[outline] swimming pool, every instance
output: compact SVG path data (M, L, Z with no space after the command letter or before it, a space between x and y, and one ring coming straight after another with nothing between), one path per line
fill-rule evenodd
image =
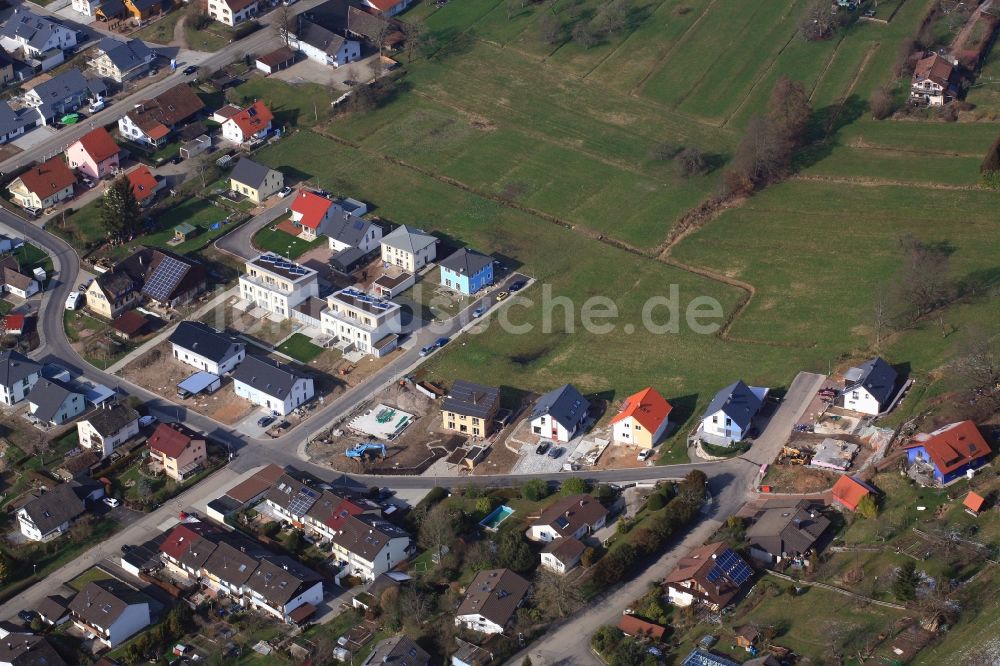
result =
M479 523L484 528L489 531L496 531L501 523L514 513L514 509L502 504L494 510Z

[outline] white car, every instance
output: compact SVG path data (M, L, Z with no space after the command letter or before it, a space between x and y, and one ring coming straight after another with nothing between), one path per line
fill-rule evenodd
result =
M102 500L106 505L112 508L116 508L120 505L120 501L118 499L111 497L106 497Z
M638 454L637 459L640 462L646 461L653 453L653 449L644 449Z
M290 186L285 186L277 193L278 197L283 199L284 198L291 194L293 190Z
M142 427L146 427L151 425L157 422L157 417L149 415L139 417L139 425Z
M84 296L82 293L74 291L69 294L66 301L65 306L66 310L75 310L79 308L82 300Z
M89 105L88 109L91 114L96 113L104 108L105 108L106 102L102 99L98 99Z

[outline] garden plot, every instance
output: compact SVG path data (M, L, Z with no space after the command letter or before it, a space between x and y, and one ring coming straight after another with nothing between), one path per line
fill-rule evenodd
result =
M379 402L375 407L355 418L349 424L350 428L358 432L380 440L391 440L398 436L407 426L413 422L414 415L404 411L389 406Z

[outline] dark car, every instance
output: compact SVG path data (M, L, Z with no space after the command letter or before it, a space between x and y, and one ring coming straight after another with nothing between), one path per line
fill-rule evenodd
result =
M440 337L435 341L434 346L440 348L446 345L450 341L450 337Z
M508 291L512 293L518 291L524 287L526 283L524 280L519 280L510 285Z
M37 612L30 610L22 610L17 613L19 618L26 623L30 623L38 616Z
M260 418L257 422L257 426L263 428L268 426L275 421L275 416L268 415Z
M555 459L559 458L564 452L564 447L553 447L548 453L548 457Z
M195 73L198 69L198 67L194 65L190 65L186 67L185 67L182 72L185 75L190 75Z
M536 454L541 455L545 454L549 449L552 442L544 441L539 443L535 450Z
M428 346L422 347L419 353L420 357L424 357L428 355L436 349L436 346L432 345Z
M127 544L123 544L120 548L122 554L126 554L131 551L132 547L131 545Z

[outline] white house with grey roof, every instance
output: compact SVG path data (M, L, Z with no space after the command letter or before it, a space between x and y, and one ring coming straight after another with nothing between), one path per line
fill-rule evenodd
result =
M351 575L371 581L377 576L390 570L407 558L411 544L410 535L402 529L380 517L368 514L349 515L339 522L331 538L333 556L343 566L337 577L338 584L341 577Z
M17 111L11 108L8 102L0 100L0 146L24 134L27 130L35 127L41 119L40 115L33 109L21 109Z
M292 317L292 310L301 303L313 297L319 297L318 271L296 263L282 256L272 253L266 253L246 262L245 271L239 278L240 296L250 304L282 318Z
M756 416L760 410L769 390L763 387L752 387L739 380L717 392L701 418L700 425L696 436L707 443L718 446L729 446L742 440L746 437Z
M858 367L849 369L845 374L845 387L842 393L844 408L870 415L878 415L889 407L896 392L897 372L882 357L875 357Z
M589 408L589 403L576 388L569 383L539 397L529 419L532 432L541 437L561 442L568 442L578 434L586 419Z
M467 587L465 596L456 611L455 625L486 634L501 634L515 617L516 612L527 596L531 583L508 568L480 571Z
M396 303L348 287L335 292L326 298L328 307L320 313L323 332L337 339L348 348L353 347L359 351L381 357L395 349L398 342L398 335L402 329L402 307Z
M74 390L66 384L54 379L40 379L32 388L27 398L29 405L30 414L42 422L56 426L64 424L86 411L86 402L84 394Z
M107 94L107 88L99 78L89 79L78 69L71 68L35 86L24 95L25 102L30 107L38 109L47 122L58 115L74 111L83 105L87 100Z
M156 55L141 39L134 39L123 41L112 38L104 38L96 48L97 55L89 61L89 65L102 77L110 79L120 83L139 77L149 71Z
M16 514L19 530L27 539L34 541L47 541L57 538L68 531L73 521L86 512L85 498L98 499L105 494L100 486L86 486L72 481L58 485L31 498L18 509Z
M235 192L244 196L251 201L258 204L279 191L284 187L284 178L282 172L271 168L244 157L239 160L230 175L230 189Z
M71 601L69 607L71 618L77 628L88 634L93 634L99 642L110 648L116 647L151 624L149 598L125 583L116 579L90 581Z
M172 347L173 358L197 369L221 376L234 370L245 357L245 345L234 337L216 330L201 322L195 321L182 321L168 339Z
M39 379L41 367L38 363L15 351L2 351L0 355L0 402L10 406L18 403L23 400Z
M101 407L91 412L88 416L77 423L78 438L80 446L89 449L103 458L109 456L117 448L139 433L139 414L133 409L123 404L118 403L109 405L105 402Z
M295 34L289 34L288 39L290 47L298 50L311 60L327 65L337 67L358 60L361 56L360 42L347 39L315 23L310 22L300 15L296 27Z
M258 357L248 356L233 373L234 387L235 394L259 406L283 416L311 400L315 396L314 382L312 378L299 375L288 368Z
M50 51L57 50L62 51L77 46L76 31L48 18L42 17L27 10L17 7L0 30L0 45L8 52L22 51L26 58L36 58Z
M402 634L381 640L376 644L367 659L363 662L362 666L380 666L384 665L399 666L428 666L430 659L430 655L406 635Z
M417 272L436 258L436 245L439 239L421 230L406 225L402 225L383 237L381 242L382 258L383 262L400 268L411 273Z

